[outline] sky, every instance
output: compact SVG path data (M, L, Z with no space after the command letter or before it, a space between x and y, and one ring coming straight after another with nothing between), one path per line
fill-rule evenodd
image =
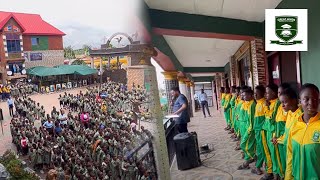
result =
M81 48L84 43L98 48L103 43L103 39L107 38L117 32L124 32L131 35L137 31L137 29L130 19L133 14L137 14L139 11L139 5L138 0L60 0L0 0L0 11L20 12L27 13L40 14L43 19L67 34L64 38L64 46L68 46L70 45L75 48Z

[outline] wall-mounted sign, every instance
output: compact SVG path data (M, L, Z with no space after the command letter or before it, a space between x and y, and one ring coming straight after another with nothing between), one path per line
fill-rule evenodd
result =
M279 79L279 68L280 67L276 66L276 70L274 71L272 71L273 80L274 79Z
M37 61L42 60L42 53L30 53L30 61Z

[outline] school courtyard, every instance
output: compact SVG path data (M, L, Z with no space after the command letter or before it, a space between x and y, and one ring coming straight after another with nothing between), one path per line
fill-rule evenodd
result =
M0 108L1 108L3 112L4 120L2 121L3 129L3 134L0 126L0 155L2 155L7 149L11 149L16 150L15 146L11 143L12 141L10 129L10 124L11 116L10 118L7 102L0 102ZM60 109L59 102L58 98L60 94L64 94L64 92L66 92L72 94L76 94L80 92L80 91L85 92L87 88L76 88L78 89L74 89L66 91L54 93L46 94L36 94L29 96L32 99L44 106L46 113L46 114L50 114L52 110L53 106L55 106L58 110ZM151 130L152 133L152 124L148 122L141 122L141 126L142 125L147 129ZM40 125L40 121L35 121L35 124L38 128Z
M181 171L177 169L176 158L171 167L171 179L174 180L254 180L259 179L262 177L251 173L251 168L248 170L237 170L238 166L245 162L241 158L241 152L234 150L236 146L236 142L233 142L230 138L231 135L227 133L224 129L226 125L222 112L216 110L216 107L211 107L209 112L213 112L211 117L204 118L201 111L197 111L188 126L189 133L195 131L198 136L199 149L203 144L208 144L213 147L214 151L207 154L200 155L201 161L203 161L203 166L189 170ZM254 167L254 162L249 166Z

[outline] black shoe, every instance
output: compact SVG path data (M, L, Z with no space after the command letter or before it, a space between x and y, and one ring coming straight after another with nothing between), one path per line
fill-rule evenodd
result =
M268 174L270 173L266 174L262 177L261 176L260 180L273 180L274 179L274 175L272 173Z

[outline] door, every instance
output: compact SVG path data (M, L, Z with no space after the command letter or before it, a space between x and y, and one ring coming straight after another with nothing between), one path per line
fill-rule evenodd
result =
M277 85L279 85L281 84L280 73L280 54L281 53L277 52L272 55L268 57L269 76L269 83L273 83Z

